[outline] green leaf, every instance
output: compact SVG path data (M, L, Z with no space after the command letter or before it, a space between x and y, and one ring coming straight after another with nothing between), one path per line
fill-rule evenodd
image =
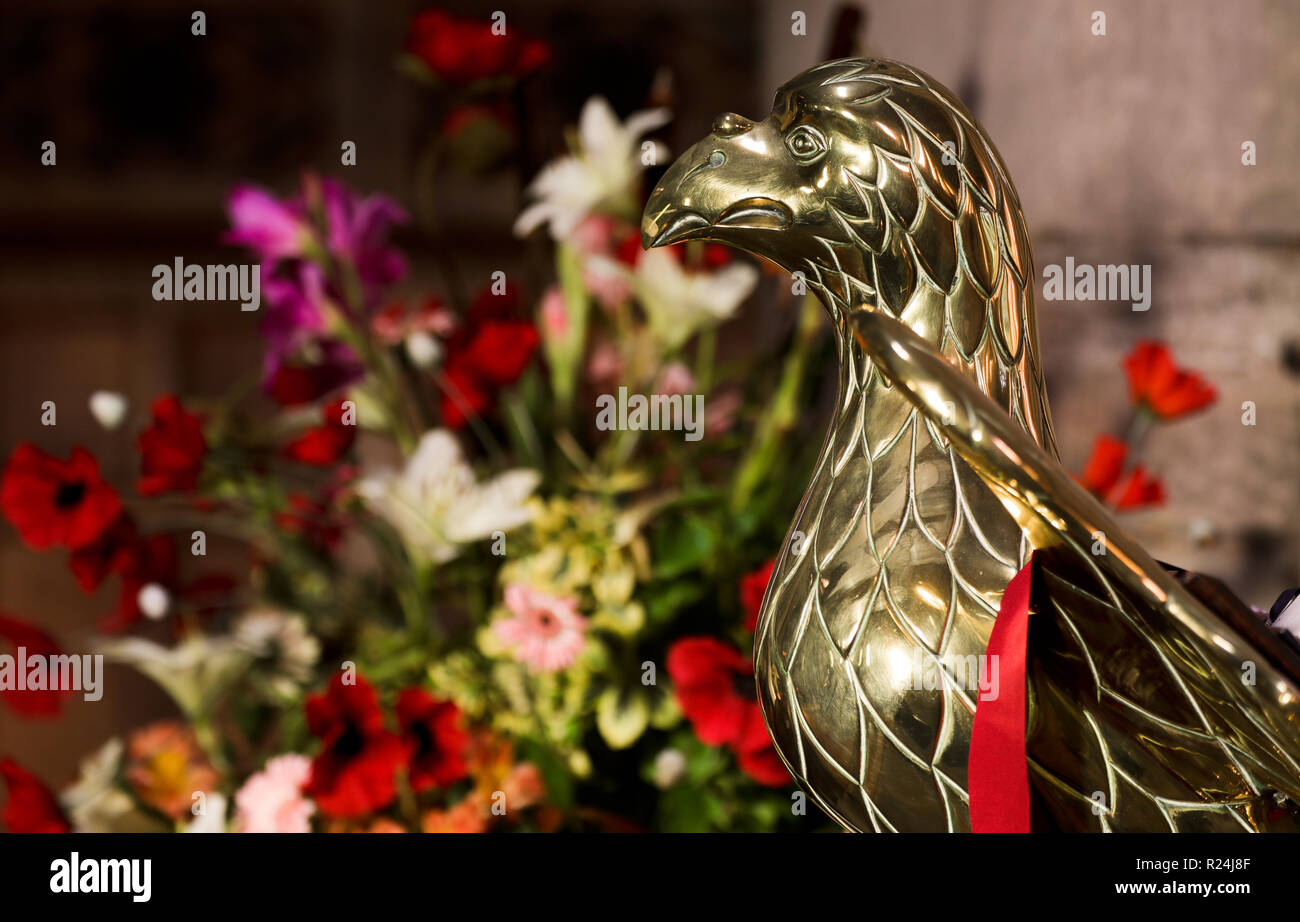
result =
M648 586L641 591L643 602L649 622L656 625L668 622L684 607L697 601L705 595L708 586L699 581L681 581Z
M649 721L650 709L644 693L638 688L624 690L609 688L602 693L596 702L596 723L601 736L612 749L623 749L629 747L643 734Z
M574 780L566 762L552 750L540 744L524 739L518 739L517 744L521 758L536 765L542 776L546 789L546 803L566 811L572 807L574 802Z
M713 553L717 543L717 535L705 520L694 516L688 516L656 529L652 541L652 549L654 564L654 575L658 578L668 578L678 576L690 571L700 569Z

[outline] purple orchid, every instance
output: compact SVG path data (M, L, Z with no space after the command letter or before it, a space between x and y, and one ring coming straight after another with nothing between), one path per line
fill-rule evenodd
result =
M400 251L386 244L391 227L408 222L408 215L392 200L378 194L360 199L339 181L327 178L321 181L322 196L328 231L328 249L337 260L354 268L367 294L367 302L382 287L395 283L405 276L408 262Z
M279 200L266 191L254 186L245 184L235 187L227 201L227 212L233 229L223 236L223 242L245 246L254 251L267 269L273 268L281 259L302 256L313 238L313 230L300 203L294 200Z

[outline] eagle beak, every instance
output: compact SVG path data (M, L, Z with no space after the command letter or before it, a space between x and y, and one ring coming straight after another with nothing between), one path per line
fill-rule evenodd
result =
M786 229L791 225L791 209L773 198L753 194L754 188L762 188L772 180L766 124L752 122L729 113L715 120L713 133L688 149L671 165L649 197L643 215L641 229L643 247L647 249L690 239L711 239L748 249L754 232Z

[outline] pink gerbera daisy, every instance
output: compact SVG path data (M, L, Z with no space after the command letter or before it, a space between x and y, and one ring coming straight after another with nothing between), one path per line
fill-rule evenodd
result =
M515 582L505 588L505 602L513 617L498 621L494 626L494 632L501 642L512 649L515 659L536 672L554 672L571 666L584 645L587 622L576 610L577 601L571 598L560 598Z

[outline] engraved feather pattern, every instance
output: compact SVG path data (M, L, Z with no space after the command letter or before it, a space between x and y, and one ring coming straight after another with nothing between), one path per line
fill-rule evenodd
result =
M771 116L759 123L728 113L669 169L647 205L642 237L651 245L705 237L751 250L803 275L830 312L838 350L838 400L812 477L777 560L757 628L754 659L760 703L780 756L817 803L845 827L867 831L968 831L967 762L978 692L971 667L985 651L1003 589L1037 547L1030 621L1028 749L1037 825L1076 830L1294 829L1294 810L1277 808L1284 798L1300 799L1300 667L1262 637L1243 637L1168 577L1059 467L1038 356L1031 252L1018 198L1001 159L971 114L933 78L893 61L846 59L815 66L779 88ZM1104 531L1111 551L1098 557L1088 550L1094 531ZM1239 681L1247 659L1260 670L1255 687Z
M964 109L909 68L877 61L822 65L782 89L806 106L821 93L849 86L871 127L869 155L856 162L875 171L860 177L847 165L839 182L853 195L827 195L827 210L842 234L820 236L825 254L807 262L808 280L830 308L840 351L839 401L812 480L780 555L758 630L755 659L767 720L785 760L832 817L853 828L908 831L969 828L966 765L976 691L953 677L985 649L1002 591L1027 553L1020 529L915 407L887 385L847 328L847 313L856 304L873 303L902 319L959 366L1051 452L1056 452L1041 383L1032 313L1032 260L1017 197L999 158ZM939 681L913 683L918 662Z

